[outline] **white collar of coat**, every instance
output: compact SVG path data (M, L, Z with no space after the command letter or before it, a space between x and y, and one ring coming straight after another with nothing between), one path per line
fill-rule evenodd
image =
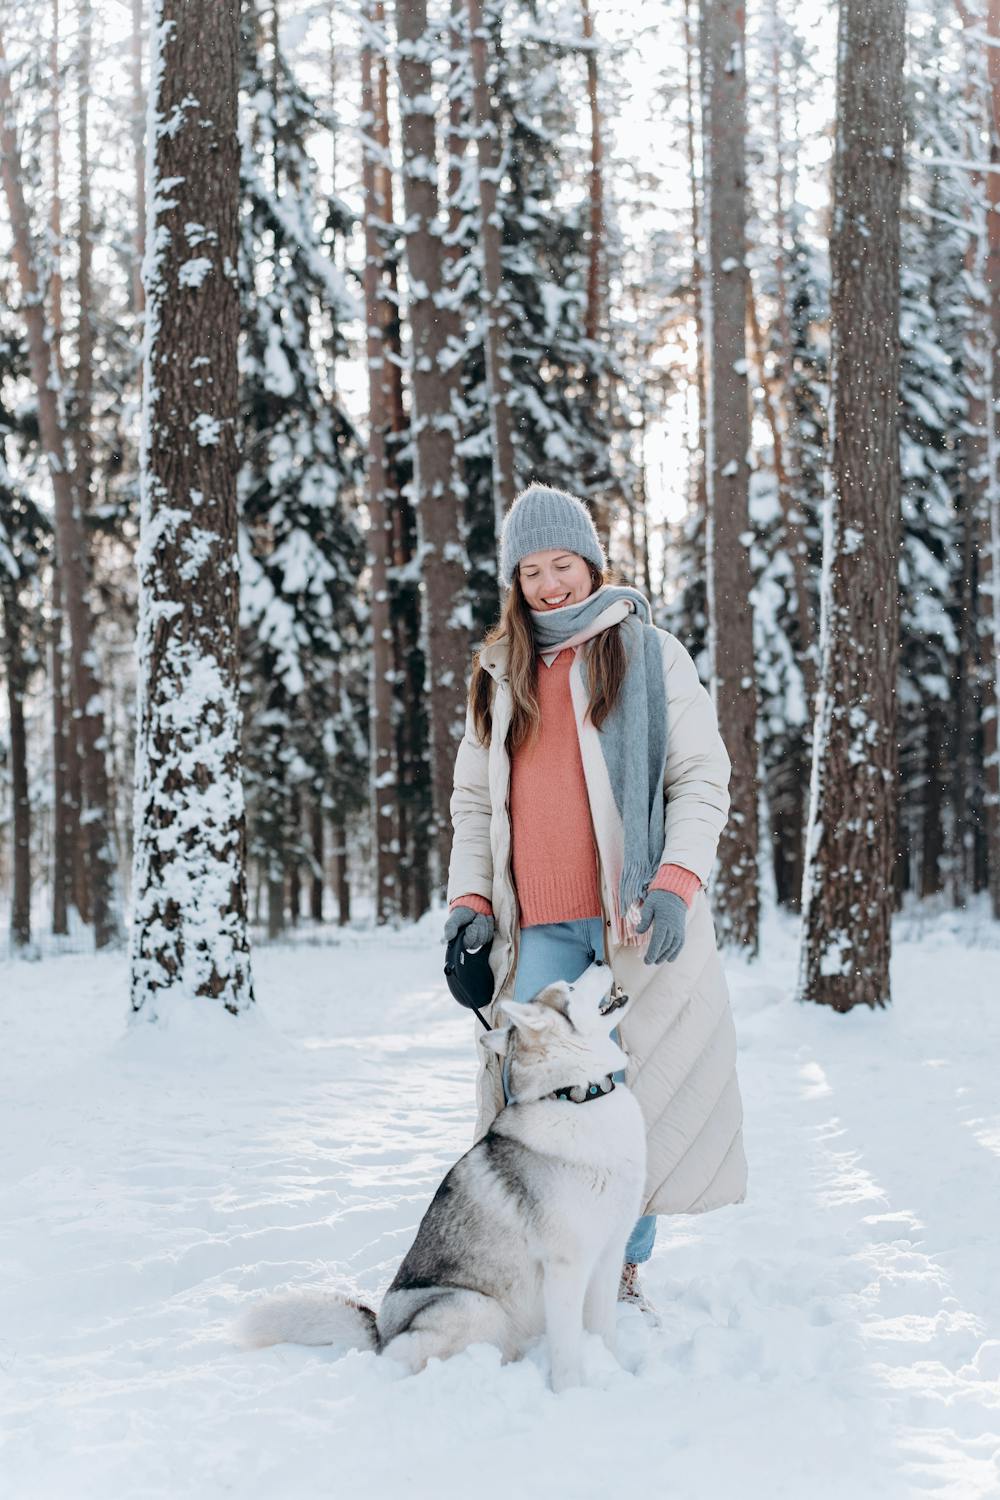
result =
M537 653L547 666L551 666L555 659L561 651L578 645L623 620L634 608L632 601L625 598L620 598L610 604L587 625L556 645ZM573 606L562 606L568 608Z

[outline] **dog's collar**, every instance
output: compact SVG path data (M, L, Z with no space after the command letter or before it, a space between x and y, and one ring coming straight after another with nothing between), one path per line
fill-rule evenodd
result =
M615 1089L615 1082L612 1075L608 1074L599 1081L562 1087L553 1091L547 1097L577 1104L581 1104L607 1095Z

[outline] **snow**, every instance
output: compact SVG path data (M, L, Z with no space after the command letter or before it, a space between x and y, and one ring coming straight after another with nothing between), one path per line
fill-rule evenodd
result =
M227 1334L236 1310L276 1287L329 1282L376 1298L392 1274L443 1171L471 1141L475 1023L452 1004L442 981L441 910L401 930L303 929L301 940L254 951L257 1006L238 1020L209 1005L166 1007L163 1023L128 1022L125 958L113 954L0 965L0 1488L11 1497L288 1500L349 1496L488 1500L601 1494L629 1473L629 1488L650 1496L893 1500L924 1494L972 1500L1000 1493L1000 1282L995 1274L1000 1195L1000 1109L998 1105L1000 932L981 906L962 914L912 909L896 920L892 1007L841 1014L792 1002L797 923L768 912L761 965L729 962L750 1173L747 1201L706 1215L664 1218L644 1283L664 1315L660 1333L629 1309L619 1314L625 1370L591 1341L585 1387L557 1398L546 1388L543 1346L526 1363L500 1368L497 1352L483 1345L412 1378L371 1354L287 1347L246 1353Z
M263 382L266 389L279 396L290 397L295 393L295 380L287 357L281 346L281 330L276 323L270 323L267 331L268 341L264 357L264 375Z
M179 284L183 287L196 289L201 286L205 278L212 269L213 262L208 257L194 257L182 263L178 269L178 276Z
M208 413L199 413L190 425L195 434L198 444L203 447L217 445L220 439L222 428L222 424L220 420Z

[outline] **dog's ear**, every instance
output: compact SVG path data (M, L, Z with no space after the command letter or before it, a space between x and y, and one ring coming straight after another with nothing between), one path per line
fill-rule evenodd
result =
M507 1000L500 1001L499 1008L519 1030L538 1033L549 1022L545 1011L534 1001L524 1003Z
M545 1007L562 1015L572 1024L571 1007L573 986L569 985L566 981L560 980L546 987L534 999L533 1004Z
M510 1026L500 1027L480 1034L479 1039L481 1045L487 1050L494 1053L501 1058L505 1057L511 1031Z

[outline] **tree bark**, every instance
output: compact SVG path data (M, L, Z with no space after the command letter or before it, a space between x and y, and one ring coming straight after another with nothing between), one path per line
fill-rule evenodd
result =
M924 732L923 798L921 808L919 894L924 897L936 894L943 889L942 871L947 855L944 839L942 742L943 738L943 711L935 703L928 706Z
M959 905L989 882L990 815L986 807L988 785L981 758L985 750L986 674L982 648L986 614L983 587L988 572L980 544L990 507L989 493L997 484L996 445L997 439L994 400L993 297L990 285L989 189L1000 180L986 170L981 147L985 135L993 144L994 119L989 50L983 43L988 0L958 0L958 9L965 27L965 96L968 110L965 155L969 162L968 227L965 261L970 293L964 352L967 368L968 407L961 438L960 530L962 553L961 578L964 591L959 618L961 648L956 686L955 771L952 784L958 858L952 894Z
M430 801L426 757L427 750L420 592L411 565L416 554L417 534L415 510L404 488L402 452L409 432L403 397L401 325L396 255L386 249L382 332L385 360L382 371L385 406L388 488L386 494L392 537L390 581L394 671L399 699L394 714L398 845L396 860L397 908L403 918L417 920L431 902L427 866L431 827L426 811ZM374 135L383 169L377 180L387 239L396 235L390 150L388 66L384 47L377 53ZM339 863L339 907L346 923L351 909L346 849ZM451 23L454 32L457 13L466 0L452 0ZM459 130L458 110L449 115L451 131ZM453 165L455 140L449 145L449 170ZM337 837L341 844L347 835L341 823ZM378 15L384 20L384 5ZM454 180L450 191L458 190Z
M146 214L145 163L145 101L142 72L142 40L144 0L131 0L130 70L131 74L133 120L132 125L133 164L136 212L131 289L132 308L135 313L141 313L146 303L142 280L142 268Z
M391 425L391 368L387 340L395 311L387 297L384 226L391 222L391 205L386 202L391 179L381 143L387 132L379 113L382 102L375 81L373 37L384 37L384 6L381 0L369 0L365 20L365 41L361 51L363 139L362 154L366 252L364 273L369 393L368 498L368 559L371 575L371 614L372 648L369 688L372 835L375 860L375 920L381 925L398 912L399 796L393 716L395 664L388 575L392 546L392 522L389 506L391 480L386 439Z
M987 250L986 273L990 312L990 375L987 440L989 468L981 520L980 545L981 569L979 590L983 712L982 717L988 876L992 915L1000 920L1000 433L997 426L997 402L1000 395L1000 0L987 0L985 20L989 42L986 46L989 92L990 171L987 175Z
M320 924L323 920L325 857L324 839L325 833L323 809L320 789L315 789L309 815L313 873L310 885L310 917L315 922Z
M611 407L613 392L609 382L603 392L594 356L604 331L607 307L604 189L604 157L598 83L598 60L592 14L588 0L581 0L582 28L585 45L588 108L590 124L590 155L588 181L588 199L587 282L584 330L590 348L584 371L585 396L595 430L600 430L602 397L607 399L609 425L612 420ZM612 535L616 509L609 495L610 462L590 470L591 503L598 531L608 557L612 558Z
M469 97L467 61L468 50L465 33L468 28L468 14L466 0L449 0L448 43L449 47L448 106L448 122L446 142L447 177L446 186L448 221L448 241L443 250L448 264L453 266L464 252L459 240L463 215L462 194L464 157L466 153Z
M58 935L68 933L68 905L73 888L69 766L72 718L67 700L68 686L64 669L64 657L62 592L58 562L54 557L51 578L51 642L50 675L53 709L53 856L52 879L52 933Z
M5 579L0 590L0 607L3 613L3 650L8 708L11 784L13 812L13 884L10 923L11 948L15 952L29 948L31 941L31 873L30 854L31 824L24 705L28 673L23 647L24 626L16 579Z
M464 731L466 684L471 655L470 618L465 583L467 564L459 497L455 481L455 441L459 430L451 396L456 376L443 362L450 342L458 343L459 318L442 300L442 228L438 218L437 154L426 0L396 0L398 67L402 124L403 177L412 349L412 409L414 445L413 503L416 511L425 591L422 628L430 736L430 770L434 817L434 887L445 887L452 843L450 804L455 756Z
M702 226L697 175L696 120L694 66L697 53L691 14L693 0L684 0L686 132L691 219L692 297L697 355L696 366L697 420L698 443L693 455L698 466L693 487L695 504L700 515L707 512L705 457L707 448L706 349L704 330L702 277L703 267L700 245Z
M506 350L507 317L502 264L502 221L498 207L498 188L502 165L502 149L488 75L488 45L490 33L484 21L482 0L467 0L470 32L470 55L474 85L473 96L483 269L482 282L483 337L491 439L491 474L497 537L499 537L504 515L520 485L515 466L510 386Z
M330 813L331 849L333 876L332 883L337 902L337 925L345 926L349 923L351 915L351 896L347 833L347 823L342 800L337 798ZM334 703L339 703L341 696L341 672L339 662L334 661L332 668L332 695Z
M591 342L597 342L602 317L603 285L602 268L604 228L603 157L600 109L598 95L598 73L593 20L588 0L581 0L584 38L586 45L587 93L591 132L591 147L589 181L589 228L585 336Z
M89 114L92 41L92 0L78 0L79 41L77 131L79 180L78 185L78 256L77 279L78 309L77 364L75 383L73 428L76 463L75 488L82 517L89 512L93 465L93 397L94 341L91 274L93 260L89 134Z
M749 411L746 378L745 147L746 125L746 84L744 68L744 11L738 0L702 0L703 126L706 264L702 278L707 384L706 478L708 523L707 570L710 662L720 729L732 762L731 813L720 841L719 864L724 876L714 887L720 941L756 954L759 941L756 692L750 588L748 486Z
M820 678L814 736L798 997L846 1011L858 1004L885 1006L890 1000L891 919L894 903L898 785L896 706L900 477L898 436L900 197L903 163L904 0L841 0L831 256L831 471L824 531Z
M31 373L37 396L40 441L53 486L57 555L62 575L70 632L74 692L81 750L89 871L89 887L96 948L107 946L119 939L119 924L114 902L115 864L109 815L109 792L104 750L106 744L103 706L92 646L93 630L86 594L85 544L71 474L55 363L41 297L40 280L32 249L19 148L13 125L13 104L3 39L0 33L0 170L10 218L14 259L19 275Z
M302 889L301 862L302 858L302 834L301 795L296 789L291 796L291 831L293 835L290 851L291 856L288 874L288 910L290 925L296 927L301 917Z
M67 812L72 881L73 903L82 920L89 925L93 920L92 900L88 869L88 843L84 818L84 751L79 730L79 722L71 683L67 703L69 718L66 744L68 777Z
M239 7L235 0L152 0L149 132L154 162L146 256L146 316L138 648L140 666L131 984L132 1008L154 1019L162 1000L210 998L237 1014L253 1001L247 933L244 799L241 772L238 642L237 467L239 292L236 276L240 179L237 121Z
M274 942L281 937L285 929L285 870L272 850L268 855L266 884L267 892L267 935L269 941Z
M52 34L50 39L49 66L51 85L51 115L50 164L52 187L49 215L49 224L51 240L51 261L48 280L49 301L52 330L51 338L54 361L61 381L63 371L61 345L63 324L61 254L62 242L61 165L61 76L59 45L60 37L60 0L52 0Z
M68 753L73 727L65 662L65 638L60 567L54 547L51 576L51 653L50 676L53 710L53 839L51 928L55 936L68 933L68 908L72 886L72 854L68 770ZM50 42L51 111L52 115L51 150L52 194L50 208L50 223L52 263L49 278L49 300L53 357L61 381L62 361L60 355L63 324L61 258L61 76L59 52L60 28L60 0L52 0L52 35ZM79 837L79 808L71 823Z

